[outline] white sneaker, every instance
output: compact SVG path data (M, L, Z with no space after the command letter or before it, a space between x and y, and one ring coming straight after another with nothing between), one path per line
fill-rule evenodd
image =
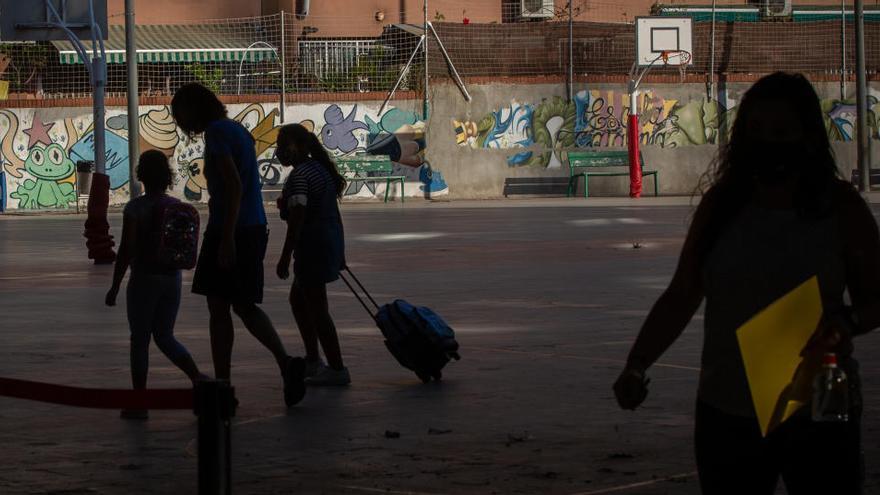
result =
M314 361L306 360L305 369L305 377L306 379L310 378L314 376L323 369L327 367L323 359L320 358Z
M347 368L336 370L328 366L324 366L319 369L315 375L305 379L305 383L310 386L346 386L350 384L351 380L349 372Z

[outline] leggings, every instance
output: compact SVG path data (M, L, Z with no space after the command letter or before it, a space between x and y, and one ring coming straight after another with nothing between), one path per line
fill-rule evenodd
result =
M134 388L145 388L149 361L149 345L151 336L160 350L178 367L192 359L186 348L175 339L173 333L174 326L181 299L181 278L180 271L171 273L159 274L132 272L127 288L127 309L130 332L130 349L131 371Z
M860 438L860 411L851 411L850 421L842 423L818 423L811 420L808 405L770 433L767 437L762 437L756 419L731 415L702 402L697 403L695 434L696 457L702 493L709 495L774 495L780 475L790 495L815 494L858 495L862 493L864 469Z

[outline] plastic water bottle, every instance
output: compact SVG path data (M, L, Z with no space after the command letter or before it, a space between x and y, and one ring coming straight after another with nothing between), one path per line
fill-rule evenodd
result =
M823 368L816 376L813 383L812 418L815 422L848 422L849 400L847 375L838 366L836 353L825 353L823 360Z

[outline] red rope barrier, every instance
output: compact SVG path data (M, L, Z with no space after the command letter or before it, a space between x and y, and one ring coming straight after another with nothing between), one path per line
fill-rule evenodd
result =
M193 389L150 389L146 390L82 388L0 377L0 396L24 399L78 407L110 409L193 409Z

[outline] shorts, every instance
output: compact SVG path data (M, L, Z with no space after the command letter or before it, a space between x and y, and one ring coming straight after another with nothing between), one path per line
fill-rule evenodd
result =
M206 229L193 279L192 292L200 295L220 297L234 303L261 303L263 299L264 271L263 262L266 252L269 232L266 225L256 225L237 228L235 234L235 261L233 269L221 269L218 263L218 254L221 238L221 228L210 226Z

